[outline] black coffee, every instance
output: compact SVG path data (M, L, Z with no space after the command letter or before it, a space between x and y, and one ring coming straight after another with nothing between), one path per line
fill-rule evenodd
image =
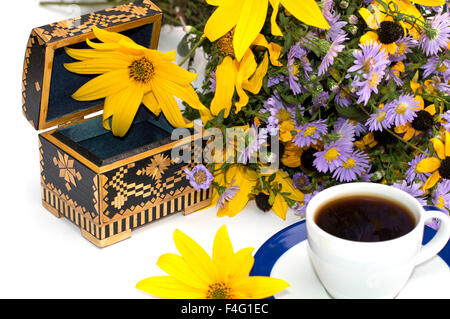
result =
M353 241L370 242L384 241L396 238L406 234L414 228L416 223L414 215L405 207L400 204L384 198L364 195L357 195L355 196L342 198L327 203L318 209L315 219L316 224L325 231L337 237Z

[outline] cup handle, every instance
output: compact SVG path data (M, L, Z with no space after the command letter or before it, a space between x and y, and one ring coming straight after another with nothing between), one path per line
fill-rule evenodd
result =
M416 261L416 265L420 264L430 259L436 255L444 248L448 241L450 236L450 217L441 211L434 207L424 207L425 211L425 219L428 220L434 218L440 219L440 226L438 230L432 239L425 245L421 249L417 257Z

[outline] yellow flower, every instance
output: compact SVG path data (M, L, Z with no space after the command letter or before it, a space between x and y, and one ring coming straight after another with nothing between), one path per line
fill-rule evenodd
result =
M224 109L224 118L228 117L232 106L233 96L236 91L240 99L235 103L237 114L242 108L247 105L249 98L244 89L254 94L258 94L262 86L263 80L267 72L270 58L271 63L276 66L282 66L278 59L281 53L282 47L274 43L268 43L264 37L260 33L252 44L254 45L268 48L269 54L265 53L263 60L258 67L254 54L250 48L247 49L242 60L236 60L235 53L233 47L233 30L217 40L216 44L221 54L225 56L221 63L218 66L216 70L216 87L215 94L210 107L212 115L216 116Z
M217 40L235 28L233 43L234 50L237 61L242 61L247 50L259 34L265 22L268 10L269 1L273 9L271 18L272 34L280 37L282 33L276 22L276 18L278 13L280 3L295 17L306 24L321 28L328 29L329 26L315 0L304 0L300 1L296 0L206 0L208 4L217 6L217 8L207 21L204 32L205 36L212 42Z
M301 164L301 156L303 152L303 149L295 145L293 142L289 141L290 142L287 142L284 148L284 152L281 158L281 163L286 166L291 168L295 168L300 166Z
M217 216L222 217L226 216L233 217L240 213L247 204L249 200L249 196L252 192L253 188L258 184L259 180L258 173L250 168L242 165L233 165L225 173L221 172L215 176L215 180L219 185L228 187L234 179L235 183L233 185L239 186L239 190L230 201L226 202L225 206L217 211Z
M157 115L162 111L169 122L175 127L192 127L193 123L187 123L183 117L174 96L178 97L194 108L199 110L203 118L209 117L209 110L200 101L196 93L190 84L198 75L191 73L174 64L175 58L175 51L163 53L140 46L126 36L94 27L93 29L95 36L104 43L98 43L87 40L88 45L93 49L66 49L67 54L73 58L81 61L64 65L71 72L82 74L101 74L84 85L73 94L73 98L80 101L87 101L105 98L103 118L103 126L108 130L112 129L113 134L121 137L125 135L129 129L141 103ZM109 120L112 116L111 125Z
M433 173L426 181L423 187L426 190L431 188L442 178L446 179L450 179L450 134L447 130L444 134L444 142L440 139L436 138L432 138L430 141L433 145L437 157L432 157L426 158L419 162L416 167L416 171L419 173Z
M408 141L412 138L417 136L427 130L432 128L433 123L433 117L436 113L436 109L433 103L425 108L423 100L419 95L415 97L421 99L421 104L419 108L417 108L416 114L416 118L411 122L406 123L405 125L401 125L395 128L395 132L400 134L405 133L404 137L402 138Z
M176 246L181 256L174 254L162 254L156 264L170 276L156 276L145 279L137 283L136 288L153 295L166 298L179 299L243 299L252 298L256 299L269 297L290 286L284 280L261 276L248 276L254 264L254 259L252 255L253 248L244 248L238 251L234 252L226 227L222 226L216 233L213 244L212 259L200 245L181 231L175 230L173 237Z
M304 194L299 190L294 187L291 179L288 174L281 170L277 170L274 183L281 184L281 193L277 192L275 196L274 201L272 208L276 215L285 220L288 206L288 204L285 197L293 201L298 202L303 202L304 198Z
M361 8L359 12L369 28L378 32L370 31L366 32L360 39L360 43L365 43L370 40L375 41L381 44L385 51L393 55L397 53L400 55L401 52L396 52L399 50L405 50L405 48L397 45L396 41L403 37L407 31L410 35L417 39L420 37L420 24L424 22L424 18L418 9L408 0L389 0L389 12L386 12L384 8L379 2L375 1L367 8ZM414 24L403 21L397 18L398 13L406 15L414 18L418 20L418 24ZM412 2L428 6L433 6L438 3L446 0L433 0L431 1L420 0ZM385 5L388 2L384 1ZM398 11L394 10L396 7Z

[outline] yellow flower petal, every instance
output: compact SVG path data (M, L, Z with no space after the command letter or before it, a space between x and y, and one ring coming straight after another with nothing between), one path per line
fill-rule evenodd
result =
M165 298L172 299L203 299L206 295L206 291L198 290L186 285L179 281L169 276L157 276L155 277L151 277L140 281L136 284L136 288L152 295Z
M105 43L111 42L113 43L117 43L121 41L121 40L133 42L131 39L121 34L116 32L112 32L102 29L99 28L95 26L92 29L94 34L96 38Z
M360 43L362 44L366 44L366 43L371 41L372 43L377 42L378 42L378 34L372 31L369 31L360 37Z
M242 8L236 27L233 39L233 43L236 59L240 62L244 56L244 55L260 32L264 24L268 9L268 0L244 0Z
M275 43L271 42L272 43L268 43L264 36L262 34L258 34L257 38L254 40L253 45L261 46L267 48L269 51L269 55L272 65L277 66L282 66L282 64L278 60L280 57L283 48L279 45Z
M439 168L441 163L440 162L437 158L431 157L430 158L426 158L419 162L416 167L416 171L419 173L430 173L435 171Z
M430 114L430 115L434 116L436 113L436 109L434 104L430 104L432 105L427 106L424 110Z
M239 100L235 104L236 109L235 113L239 112L243 106L247 105L249 98L243 89L244 84L255 72L257 68L257 64L252 51L249 49L245 54L242 60L239 64L238 71L236 77L236 91L239 96Z
M281 170L278 170L276 174L275 181L275 182L279 183L283 186L282 187L281 191L284 193L289 193L291 194L286 196L293 200L298 202L302 202L304 199L304 194L293 186L292 180L287 173Z
M217 67L216 72L216 88L215 95L211 103L210 109L212 114L216 116L224 109L225 111L224 118L228 117L232 104L232 100L235 90L235 83L238 70L235 61L231 57L227 56L223 60L221 64Z
M68 63L64 64L64 67L71 72L81 74L100 74L108 72L113 70L127 68L130 64L130 62L120 59L115 59L109 58L111 59L91 59L79 62Z
M153 80L149 83L151 83L152 90L159 105L163 106L162 110L166 118L172 126L181 128L184 127L192 127L194 123L187 123L183 117L180 109L178 104L173 95L166 92L163 88L159 86L158 82Z
M450 133L447 131L445 131L445 155L446 157L450 157Z
M115 94L126 88L130 85L129 74L128 70L122 69L111 71L98 76L88 82L81 87L73 94L73 98L79 101L87 101L94 100L106 97L106 96Z
M445 5L446 1L444 0L409 0L412 2L420 5L427 6L438 6Z
M232 280L238 279L249 275L254 263L254 259L252 253L254 250L254 248L244 248L236 252L233 256L227 267L228 277Z
M430 141L433 145L435 151L438 156L441 160L445 159L445 148L444 144L441 140L436 138L434 138L430 139Z
M115 136L123 137L128 131L131 125L141 103L144 93L142 86L138 85L133 85L123 90L120 94L116 94L113 101L110 102L114 104L114 113L112 117L112 131Z
M263 60L257 68L255 72L251 77L249 80L244 82L242 87L246 90L254 94L258 94L262 86L264 78L267 73L268 69L269 60L267 52L266 52Z
M283 197L283 196L278 193L275 197L273 207L272 205L272 209L275 213L278 216L284 220L286 219L286 215L288 206L286 201Z
M273 9L271 17L271 31L272 35L277 36L283 36L283 34L276 21L276 20L278 13L280 2L280 0L270 0L270 3Z
M440 177L439 171L437 171L431 175L427 180L424 185L423 188L425 190L432 188L439 180L441 176Z
M198 276L197 269L192 269L190 265L181 257L175 254L168 253L160 256L156 264L159 267L169 275L177 280L190 287L201 290L206 290L208 286L209 282L205 281L205 277Z
M242 7L245 1L239 0L228 0L222 2L210 17L206 23L204 31L205 36L212 42L217 40L231 30L237 24L239 17L241 13Z
M185 261L198 273L198 276L204 278L208 282L213 282L217 281L218 277L217 270L211 258L201 246L188 236L179 230L178 229L174 231L173 237L176 247Z
M284 7L287 10L295 17L299 20L308 25L324 29L329 29L330 27L328 23L323 16L321 11L315 0L304 0L300 1L296 0L281 0L281 3Z
M161 107L158 102L153 92L151 92L151 91L144 95L142 102L149 110L157 116L159 116L161 112Z
M160 77L165 79L169 81L175 82L179 84L184 85L190 84L197 78L198 74L190 72L175 64L171 62L165 61L159 61L159 63L153 63L154 65L155 73Z
M226 263L231 258L234 253L233 249L232 244L229 237L226 226L224 225L218 230L214 239L213 248L213 253L212 258L215 263L219 265L222 263Z
M280 279L268 277L255 276L251 276L244 279L237 283L232 287L246 295L250 298L259 299L266 298L272 296L290 286L286 281Z
M79 49L65 48L65 52L71 57L77 60L98 59L122 59L131 63L135 57L124 54L120 52L110 51L100 51L93 49Z

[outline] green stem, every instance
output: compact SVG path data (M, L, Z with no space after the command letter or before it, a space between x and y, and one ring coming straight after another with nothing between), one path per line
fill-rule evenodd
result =
M196 50L201 44L205 38L203 35L191 49L189 53L186 56L178 65L179 66L181 66L194 54Z

